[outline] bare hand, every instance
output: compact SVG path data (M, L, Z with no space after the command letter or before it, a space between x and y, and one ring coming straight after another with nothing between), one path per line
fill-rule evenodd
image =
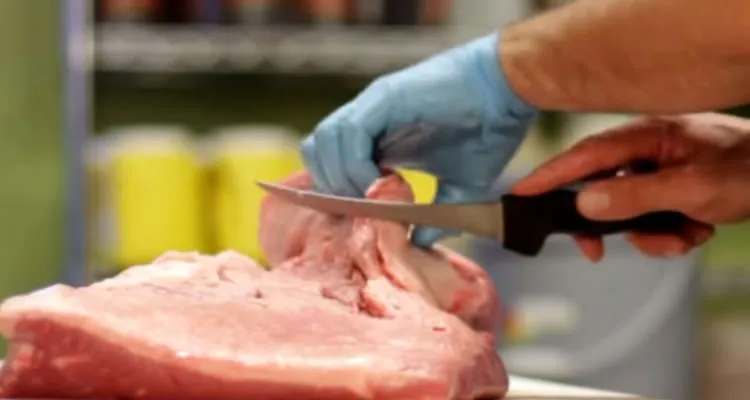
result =
M645 118L604 132L586 139L542 166L514 186L513 193L520 195L539 194L580 180L595 173L646 160L654 162L660 167L655 173L622 176L590 184L578 195L578 209L590 219L609 220L628 218L655 211L678 210L696 221L688 224L681 231L668 234L650 234L631 232L628 236L631 243L647 255L665 257L681 255L702 244L714 234L714 224L737 222L750 217L750 121L721 114L696 114L676 117ZM592 261L599 261L605 254L601 237L576 237L576 241L585 255Z

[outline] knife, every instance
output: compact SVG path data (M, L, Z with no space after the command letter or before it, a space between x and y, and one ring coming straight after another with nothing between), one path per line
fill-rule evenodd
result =
M415 204L403 202L370 200L321 194L313 191L301 190L267 182L256 183L270 194L295 204L330 214L373 218L456 230L496 239L507 249L523 255L534 256L540 252L548 236L559 233L587 235L606 235L632 231L652 233L664 233L678 231L689 220L684 214L673 211L652 212L630 219L610 221L593 221L581 215L576 206L577 192L565 189L557 190L535 196L503 195L498 202L449 204Z

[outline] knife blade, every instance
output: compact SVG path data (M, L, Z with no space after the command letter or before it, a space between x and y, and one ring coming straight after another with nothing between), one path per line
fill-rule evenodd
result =
M369 200L329 195L266 182L256 182L260 187L273 195L297 205L336 215L373 218L456 230L496 239L506 248L520 254L532 256L540 252L548 236L558 233L586 235L608 235L632 230L653 233L676 232L689 220L684 214L673 211L653 212L629 219L610 221L596 221L585 218L577 209L576 200L577 193L570 190L558 190L535 196L519 196L506 194L497 202L452 204L414 204L405 202Z
M258 182L259 186L271 194L298 205L335 215L342 215L390 220L409 224L424 225L457 230L483 236L493 237L502 242L503 226L502 203L454 204L416 204L404 202L388 201L377 201L322 194L316 192L296 189L276 184L264 182Z

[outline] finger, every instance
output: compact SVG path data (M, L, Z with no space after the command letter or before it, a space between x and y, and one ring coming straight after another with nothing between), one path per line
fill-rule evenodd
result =
M313 138L303 145L302 149L306 164L313 175L316 185L325 192L348 196L362 196L367 188L359 189L359 185L352 181L344 167L345 159L348 155L345 141L349 131L341 127L355 108L354 102L349 102L336 110L319 123L313 134Z
M331 193L334 191L329 183L328 184L327 178L323 171L323 168L318 158L318 154L316 150L316 134L310 134L301 144L300 149L306 170L312 175L314 187L318 190L327 193Z
M664 258L675 257L686 254L693 246L690 241L678 234L662 234L640 233L628 233L627 238L630 243L643 253L652 257L659 257Z
M349 179L348 171L345 167L346 162L343 160L349 156L344 148L345 137L350 133L341 129L341 124L335 123L324 127L315 133L315 150L318 163L321 166L322 172L330 186L333 194L342 196L359 197L364 194L364 190L359 190L356 184Z
M397 103L391 100L391 91L388 79L384 78L380 78L371 84L354 100L352 109L347 118L350 123L358 128L365 134L374 139L384 134L388 130L394 128L386 122L391 120L391 105Z
M652 119L633 123L606 131L601 134L589 137L538 168L528 176L517 183L512 189L515 194L524 195L533 195L542 193L561 186L576 182L598 172L624 166L634 161L645 160L652 160L661 165L684 158L689 151L690 141L681 136L672 134L675 122Z
M690 221L686 226L682 234L683 237L690 240L694 247L700 246L706 243L710 239L712 238L715 232L715 227L712 225L699 222L695 221Z
M576 243L586 258L595 263L599 262L603 258L604 252L604 246L602 238L597 236L591 236L577 235L573 237Z
M629 241L641 251L648 255L656 257L672 257L685 254L694 248L703 244L714 234L714 227L710 225L694 221L689 221L680 231L669 234L653 234L641 232L632 232L628 234Z
M631 218L650 212L663 211L679 211L696 220L701 220L707 206L716 196L718 180L695 168L671 167L650 174L634 175L592 183L582 190L577 198L578 209L586 217L598 220L611 220Z
M388 128L387 123L390 110L389 105L387 84L383 79L379 79L362 92L352 103L350 110L340 121L344 132L343 138L344 164L350 180L364 193L370 185L380 174L374 159L374 147L379 137L385 133Z
M312 176L315 188L326 193L335 193L334 188L326 173L324 166L327 158L320 154L320 142L318 137L322 136L324 132L332 131L335 127L346 115L350 114L353 107L353 103L349 102L337 109L325 118L318 124L313 132L301 144L300 149L305 167Z
M439 182L435 198L435 203L459 203L463 202L487 200L487 192L479 189L471 189L443 182ZM412 242L416 245L424 248L428 248L437 241L446 237L458 235L460 231L424 226L416 226L412 232L411 237Z
M348 176L349 180L361 194L366 193L371 184L380 176L379 170L372 159L373 155L373 139L357 127L352 126L351 128L343 127L349 132L343 132L341 137L342 141L342 155L344 171Z

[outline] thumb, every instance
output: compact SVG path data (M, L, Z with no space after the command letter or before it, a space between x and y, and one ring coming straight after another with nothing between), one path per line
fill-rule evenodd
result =
M479 190L441 182L438 186L434 203L459 203L480 201L488 199L489 195L486 189ZM412 232L411 237L412 243L420 247L429 248L437 241L450 236L456 236L461 233L456 230L439 228L427 226L416 226Z
M703 178L693 169L687 169L683 167L675 167L661 170L652 174L634 175L610 179L589 185L578 195L577 206L581 213L588 218L600 220L615 220L635 217L649 212L666 211L679 211L690 217L699 218L696 214L706 198L712 191L705 183L712 181Z

